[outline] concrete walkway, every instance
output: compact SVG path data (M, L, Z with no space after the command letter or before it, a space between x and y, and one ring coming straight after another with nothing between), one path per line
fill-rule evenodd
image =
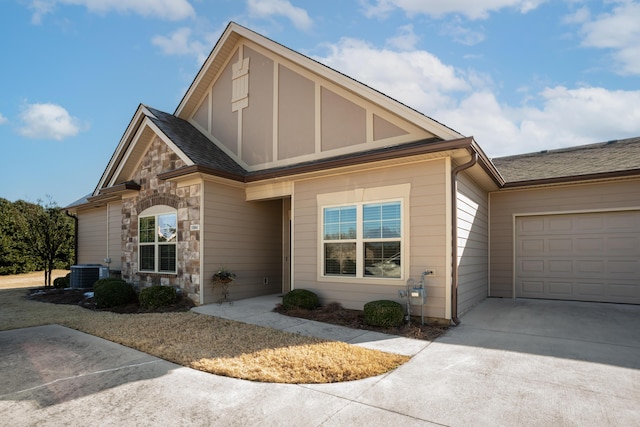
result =
M188 369L101 339L56 325L0 332L0 418L5 426L53 425L154 426L160 425L243 426L422 426L427 425L472 426L635 426L640 423L640 306L542 301L488 299L463 316L463 324L417 352L408 363L385 375L353 382L316 385L265 384L221 377ZM250 301L217 307L219 315L261 318L260 322L275 321L266 312L249 314ZM289 325L273 324L320 334L312 322ZM361 340L358 344L387 342L386 338L376 339L359 336L348 339Z
M212 304L196 307L192 311L202 314L264 326L285 331L329 340L340 341L372 349L399 354L411 356L415 355L427 346L430 342L363 330L355 329L299 318L285 316L272 311L282 301L282 297L277 295L268 295L259 297L236 301L232 303Z

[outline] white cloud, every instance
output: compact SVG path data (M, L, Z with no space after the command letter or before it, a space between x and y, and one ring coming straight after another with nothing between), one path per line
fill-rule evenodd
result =
M145 16L151 16L169 20L180 20L195 16L195 12L188 0L32 0L29 7L34 11L32 18L32 23L36 24L40 24L44 16L52 12L57 4L83 6L93 13L107 13L113 11L121 13L133 13Z
M640 97L640 91L613 91L602 88L579 88L571 89L561 86L544 89L533 98L541 104L537 107L500 105L494 94L488 92L474 93L461 100L455 108L441 109L435 112L436 117L460 132L474 136L483 148L492 156L504 155L565 147L640 135L640 106L637 102Z
M580 31L584 34L582 46L613 50L613 57L618 67L617 71L621 74L640 75L640 2L625 2L613 8L612 12L600 15L589 21L589 16L582 12L584 22Z
M491 12L495 12L505 8L513 8L517 9L522 13L526 13L536 8L547 0L449 0L445 1L441 0L373 0L373 4L367 0L360 0L365 10L365 15L369 17L385 17L395 9L400 9L410 16L421 14L436 17L441 17L448 14L460 14L472 20L479 19L486 19Z
M284 16L290 20L297 29L304 30L309 30L313 24L312 20L304 9L294 6L287 0L249 0L247 2L249 14L256 17L267 18L276 15Z
M408 24L399 28L399 33L397 36L387 39L386 44L391 47L400 50L411 50L415 49L415 46L419 40L419 37L414 33L412 24Z
M61 106L55 104L47 103L41 104L38 103L34 104L28 104L20 114L20 119L23 126L18 129L18 132L25 137L37 139L54 139L59 141L69 137L77 135L81 129L80 121L76 118L71 116L66 109Z
M33 0L29 6L30 9L34 11L31 19L31 23L35 25L40 25L44 16L52 12L55 6L55 0Z
M163 53L169 55L194 55L199 63L203 63L210 51L210 45L197 40L190 40L192 33L191 28L184 27L175 31L168 36L157 35L153 37L152 42L156 46L160 47Z
M8 119L5 117L0 113L0 125L4 124L8 122Z
M456 16L449 22L442 23L441 32L445 35L452 37L455 42L468 46L472 46L481 43L486 38L483 32L471 30L471 29L462 25L462 20Z
M472 70L461 70L445 64L429 52L417 50L399 52L388 49L377 49L362 41L351 39L344 39L330 48L330 52L319 61L362 82L466 135L474 136L490 157L571 146L640 135L640 91L617 91L595 87L569 88L561 86L548 87L537 93L523 92L522 97L526 104L514 106L501 103L494 92L491 79Z
M415 50L407 52L399 52L388 49L378 50L365 42L359 40L344 38L336 45L330 46L331 52L327 56L317 59L322 63L342 72L400 101L423 111L429 111L439 105L452 104L452 93L471 90L469 84L457 70L442 63L438 58L426 51Z

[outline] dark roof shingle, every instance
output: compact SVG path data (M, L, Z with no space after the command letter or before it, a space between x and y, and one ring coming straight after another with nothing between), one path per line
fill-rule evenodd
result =
M640 170L640 137L639 137L580 146L491 159L507 183L541 180L591 175Z
M197 165L224 172L229 174L243 176L248 172L239 165L221 149L204 135L190 123L178 117L147 106L145 106L155 117L149 116L149 118L177 147Z

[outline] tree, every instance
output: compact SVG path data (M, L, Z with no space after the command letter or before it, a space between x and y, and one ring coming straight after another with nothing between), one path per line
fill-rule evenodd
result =
M40 200L37 205L21 201L16 202L17 210L22 213L16 216L20 231L20 237L25 244L25 248L37 264L38 268L44 268L44 276L45 286L52 286L52 269L60 266L69 267L72 257L74 229L72 220L54 202L50 201L44 206Z
M26 273L34 270L38 267L27 250L24 242L21 237L20 222L19 218L22 214L18 208L26 202L14 203L0 197L0 275Z

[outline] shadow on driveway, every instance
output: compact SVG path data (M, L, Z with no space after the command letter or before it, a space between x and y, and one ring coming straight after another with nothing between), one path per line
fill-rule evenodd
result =
M0 370L2 377L0 384L0 400L13 401L33 400L41 408L57 404L96 393L128 383L160 377L168 373L175 365L146 354L94 336L78 332L59 325L48 325L36 327L4 331L0 332Z

